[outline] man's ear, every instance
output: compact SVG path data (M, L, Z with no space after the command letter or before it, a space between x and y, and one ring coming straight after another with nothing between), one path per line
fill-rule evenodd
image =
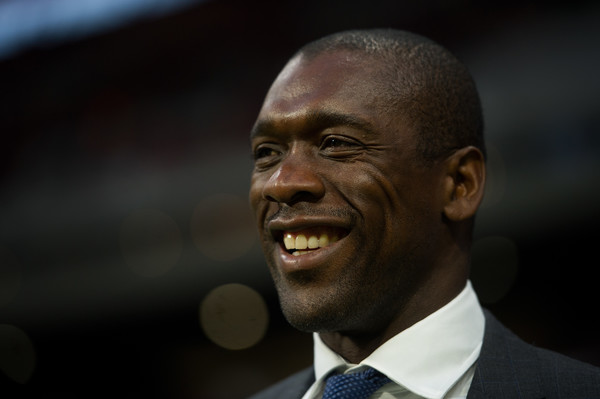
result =
M483 198L486 177L485 160L481 151L477 147L469 146L458 150L446 160L446 174L445 187L446 201L443 210L445 215L449 220L457 222L465 220L474 216Z

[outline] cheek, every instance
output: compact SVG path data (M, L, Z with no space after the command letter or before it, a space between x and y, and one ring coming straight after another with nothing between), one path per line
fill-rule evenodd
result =
M395 249L406 250L418 241L421 231L426 230L432 213L431 199L418 178L393 172L386 173L379 170L367 170L366 172L353 174L353 183L346 186L347 199L360 215L364 228L365 239L376 246L380 252L385 251L395 252ZM390 176L394 176L393 180Z
M361 215L365 224L372 224L377 225L377 221L387 224L403 213L404 201L402 191L397 189L398 183L393 181L381 172L375 170L358 173L349 173L352 178L343 191L347 194L347 200Z
M259 234L261 238L261 241L264 241L263 233L265 216L267 211L268 205L268 201L262 199L263 188L262 190L263 184L260 180L253 178L251 181L249 192L249 202Z
M261 197L257 194L259 194L259 190L257 188L255 184L251 184L249 192L249 202L251 209L255 212L256 212L259 202L259 198Z
M263 188L264 184L263 179L253 176L251 179L249 193L249 202L252 209L255 213L255 217L261 203Z

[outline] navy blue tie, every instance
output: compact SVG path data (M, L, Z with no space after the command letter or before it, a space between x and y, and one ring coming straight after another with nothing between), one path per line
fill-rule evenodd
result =
M325 389L323 395L323 399L366 399L381 387L390 381L390 379L375 369L369 368L362 372L348 374L332 375L326 381Z

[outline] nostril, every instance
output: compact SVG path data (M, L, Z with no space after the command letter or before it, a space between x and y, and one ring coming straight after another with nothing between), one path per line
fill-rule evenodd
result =
M264 198L268 201L278 203L284 203L291 204L299 202L315 202L321 197L315 194L308 191L299 191L288 197L284 198L276 197L272 195L265 195Z
M289 204L300 202L314 202L318 201L321 196L322 195L318 195L314 192L308 191L299 191L294 194L288 202Z

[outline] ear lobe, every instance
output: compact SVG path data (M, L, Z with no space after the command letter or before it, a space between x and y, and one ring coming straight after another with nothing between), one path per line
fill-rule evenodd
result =
M444 214L449 220L457 222L465 220L474 216L483 198L485 182L485 161L482 152L476 147L470 146L458 150L446 160L447 169L446 184L445 188L446 192L446 203L444 207Z

